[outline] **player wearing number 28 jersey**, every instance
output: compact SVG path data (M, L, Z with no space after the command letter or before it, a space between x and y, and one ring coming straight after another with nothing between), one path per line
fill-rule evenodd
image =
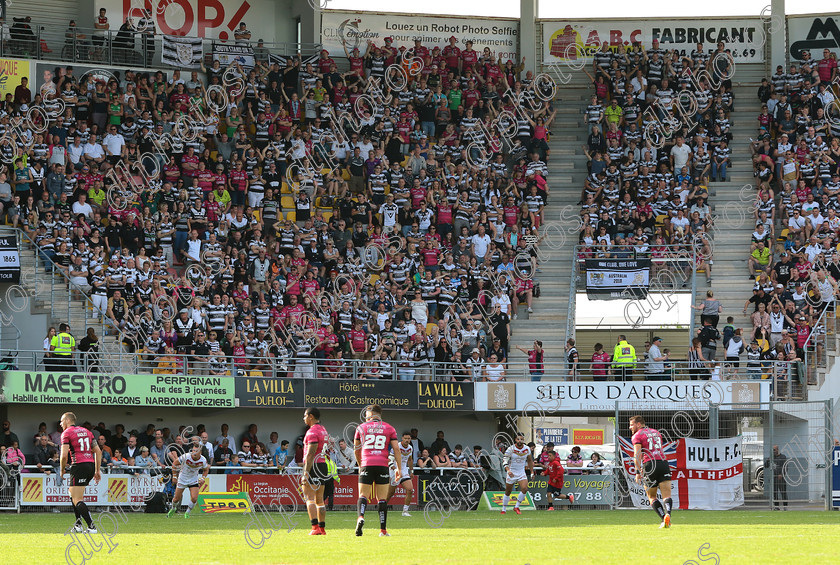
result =
M671 490L671 477L670 468L662 444L662 438L659 432L646 426L643 416L632 416L629 422L629 430L633 433L631 441L634 446L634 457L636 473L636 482L644 485L651 506L661 519L660 528L670 528L672 507ZM663 501L657 499L657 490L661 491Z
M402 460L395 430L392 426L381 420L382 408L378 405L367 406L365 413L366 421L357 427L354 437L355 456L360 465L359 476L359 491L358 510L359 514L355 535L361 536L364 523L364 515L369 499L375 495L377 499L381 527L380 536L387 536L386 523L388 490L390 485L389 466L389 448L393 451L397 469L395 479L398 483L401 478Z

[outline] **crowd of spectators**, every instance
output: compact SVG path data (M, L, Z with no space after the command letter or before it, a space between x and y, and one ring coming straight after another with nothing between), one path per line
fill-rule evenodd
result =
M47 85L33 91L25 78L3 105L0 129L18 126L0 140L0 150L12 165L0 173L0 214L34 240L48 270L55 266L95 305L88 310L158 372L183 372L177 353L196 354L198 371L224 375L232 371L276 372L304 377L348 375L348 359L364 360L363 378L426 378L431 361L454 363L451 378L503 380L511 338L510 320L534 307L537 231L547 199L548 128L554 115L550 104L517 106L530 95L531 72L521 79L522 63L496 61L492 53L459 48L454 36L448 45L394 49L390 41L347 53L350 71L342 73L326 50L311 65L291 56L283 67L258 60L254 69L218 64L186 77L177 70L117 72L105 82L92 73L77 78L72 67L58 67ZM409 60L405 55L420 57L425 63L400 89L373 83L391 64ZM490 121L505 110L518 117L513 145L495 144ZM162 173L155 180L139 174L129 179L120 164L155 169L146 154L156 155ZM174 124L185 115L200 125L195 138L179 139ZM33 106L45 110L49 124L29 123L24 114ZM212 111L222 85L232 103L219 115ZM499 150L483 161L472 142ZM238 85L221 84L225 72L239 77ZM376 88L380 105L360 95ZM348 111L353 118L335 124L335 116ZM316 162L315 171L300 165Z
M92 431L102 452L102 473L124 473L168 477L173 459L187 451L191 445L199 445L206 459L215 467L214 474L280 473L297 474L301 472L304 453L303 444L304 430L292 440L280 440L278 432L272 430L267 441L260 439L258 426L252 423L238 436L234 435L227 424L221 424L218 435L213 438L203 424L198 424L194 431L181 425L177 431L166 427L159 428L150 423L142 432L135 428L127 432L123 424L115 424L111 430L103 421L95 425L86 421L82 426ZM502 456L508 447L501 436L496 438L496 444L485 449L480 445L464 448L460 443L451 448L443 430L437 430L435 439L426 444L418 436L418 428L412 428L409 432L414 455L411 465L415 474L425 474L435 470L486 469L498 482L503 483ZM59 461L61 434L60 423L53 432L48 431L46 422L42 422L30 441L21 446L19 438L10 428L10 422L6 419L0 441L3 452L0 463L6 471L57 473ZM359 471L353 445L342 438L330 438L327 454L340 474L351 474ZM597 473L607 466L596 452L587 462L582 459L580 446L573 446L562 460L569 474ZM537 467L544 468L548 461L548 454L557 448L554 443L540 441L539 446L533 442L528 443Z
M749 332L765 358L795 361L804 360L807 350L821 358L826 327L820 318L824 311L833 316L840 269L837 252L840 225L838 196L840 192L840 124L829 117L836 114L837 93L832 83L838 76L837 55L825 48L821 60L812 59L810 51L802 51L786 72L781 65L769 79L764 79L757 93L761 104L757 136L751 143L757 190L754 215L755 229L752 235L747 263L750 279L753 283L752 296L744 303L744 313L749 313L753 325Z
M584 150L588 158L588 175L581 193L581 257L616 258L649 257L653 259L653 273L666 266L690 273L692 268L705 273L707 281L711 281L712 256L710 243L712 215L709 200L709 182L726 181L731 159L730 116L734 106L731 82L732 61L723 42L714 49L706 49L702 43L685 56L663 49L655 39L651 47L645 48L638 44L610 51L606 42L594 56L591 75L595 92L584 112L584 122L590 130ZM666 255L678 256L696 257L694 265L684 259L667 264Z

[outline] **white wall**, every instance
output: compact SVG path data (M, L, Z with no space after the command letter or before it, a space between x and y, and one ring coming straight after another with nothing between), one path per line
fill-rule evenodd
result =
M7 292L11 285L3 284L0 287L0 331L3 353L14 344L15 327L21 331L19 348L41 350L43 339L46 335L47 325L47 314L32 314L29 302L30 297L22 296L17 292ZM24 271L30 267L23 267Z

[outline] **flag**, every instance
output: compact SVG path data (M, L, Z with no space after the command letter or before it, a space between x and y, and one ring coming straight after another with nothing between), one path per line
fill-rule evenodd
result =
M691 438L681 438L676 441L663 443L663 448L671 471L672 499L675 508L690 509L722 510L744 505L743 483L743 466L740 448L742 442L741 436L731 438L703 440ZM631 500L637 508L649 508L649 502L642 486L634 482L636 472L633 457L633 446L629 439L619 436L619 446L621 453Z
M618 436L619 444L620 449L623 455L623 462L628 473L635 477L634 460L634 447L631 440L622 436ZM677 468L677 458L678 441L664 442L662 448L665 454L670 467L673 472Z
M270 64L278 63L281 68L285 68L287 59L297 56L290 56L270 54L269 59ZM301 68L304 69L307 64L316 64L320 55L320 49L313 54L301 60Z
M255 65L255 55L253 47L249 45L231 45L213 42L213 60L219 60L223 69L235 61L245 69L252 69Z
M197 37L179 37L163 35L163 47L161 60L163 64L175 67L194 69L200 68L202 55L202 39Z

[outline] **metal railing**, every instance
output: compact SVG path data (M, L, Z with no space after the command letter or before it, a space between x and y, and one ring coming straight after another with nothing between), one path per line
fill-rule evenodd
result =
M580 274L578 271L578 256L577 247L575 247L572 254L570 270L571 274L570 279L570 289L567 316L566 339L576 339L576 301L577 291Z
M149 35L136 31L99 30L85 27L61 28L42 26L30 21L30 30L15 29L12 21L9 40L0 42L0 57L20 58L56 61L151 68L161 66L162 35ZM261 47L256 40L238 43L234 40L202 39L202 50L205 58L213 52L213 43L225 45L247 44L254 48L255 59L268 62L269 54L288 56L299 54L304 58L318 52L322 46L316 43L264 42Z
M808 385L814 385L821 387L827 375L833 366L837 351L837 317L834 303L824 308L816 322L812 325L812 330L802 347L805 356L804 361L805 374Z
M320 357L251 357L228 355L221 352L206 357L180 353L144 353L115 352L109 354L111 363L119 367L122 374L144 374L245 377L250 376L270 376L278 378L326 378L424 381L458 381L475 382L505 380L512 381L575 382L620 381L624 373L618 364L579 362L573 368L564 362L546 362L539 366L531 365L526 361L508 361L502 364L504 375L489 369L486 360L474 363L430 362L422 364L391 359L335 359ZM749 364L745 359L739 362L719 361L704 363L702 367L692 367L687 360L668 360L659 372L653 373L651 363L640 357L631 372L634 381L749 380L772 380L778 397L801 398L797 362L764 360ZM67 360L56 360L43 351L23 350L17 352L16 365L8 370L100 374L114 372L111 367L102 367L99 352L77 352Z
M15 229L18 235L17 242L19 254L29 251L34 251L35 259L32 274L24 271L25 267L21 267L22 272L21 283L23 289L37 301L43 302L43 307L48 308L50 321L60 320L69 321L71 317L71 306L74 300L81 301L86 307L93 308L93 304L90 298L76 285L71 281L68 273L63 269L36 244L26 232L20 229ZM49 301L41 294L49 288ZM43 268L39 268L38 263L39 257L42 263ZM79 297L74 299L74 293ZM66 296L66 301L61 299ZM61 285L56 284L61 281Z
M18 351L20 346L20 338L22 334L21 330L14 323L13 318L9 318L8 320L4 319L2 326L0 329L0 352L7 351Z
M28 295L36 300L36 307L46 308L48 312L48 323L56 326L61 322L70 323L74 331L85 334L89 328L93 328L100 338L96 361L100 372L125 372L122 363L122 356L127 355L122 348L120 335L106 318L105 312L100 312L88 294L81 288L70 280L69 273L63 269L35 243L25 231L17 228L18 253L33 250L35 258L32 274L22 268L21 286ZM78 315L84 320L81 326L73 325L73 304L81 305ZM82 368L87 372L91 358L86 356L81 359ZM36 370L37 363L29 363L30 370ZM116 337L108 337L113 333L117 333ZM39 258L42 264L42 269L38 264Z

